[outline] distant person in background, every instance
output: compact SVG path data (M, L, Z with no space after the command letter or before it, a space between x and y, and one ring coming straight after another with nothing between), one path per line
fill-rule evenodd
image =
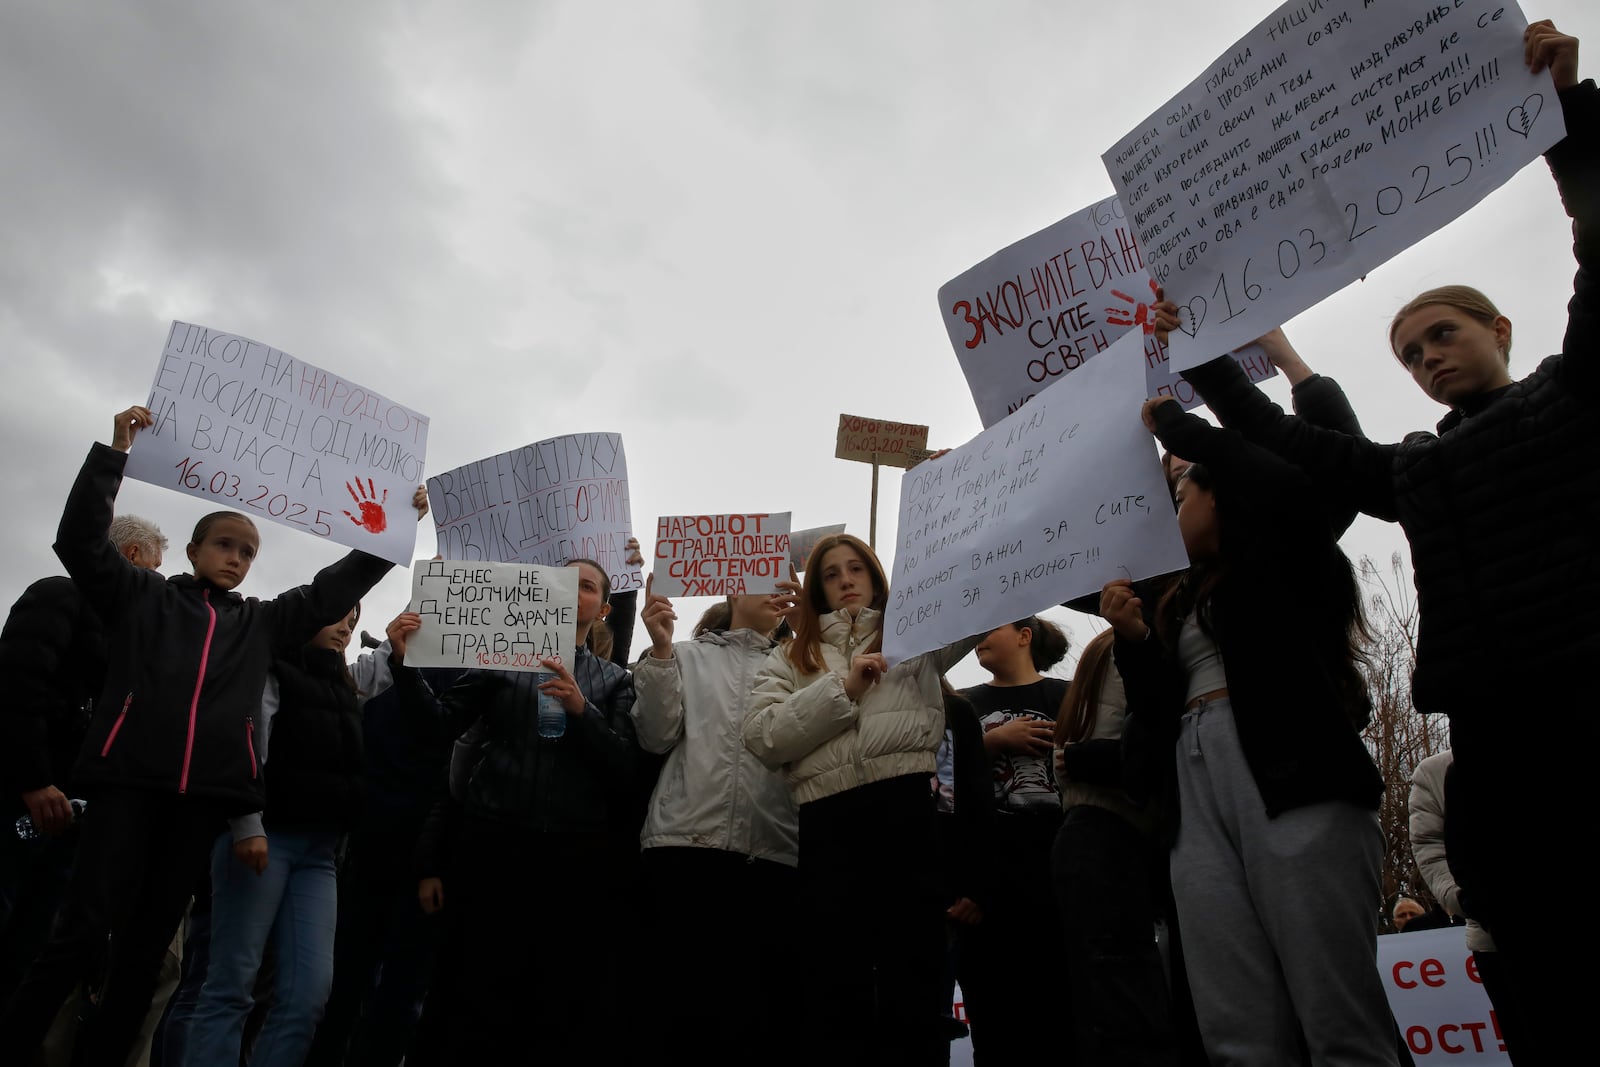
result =
M1413 898L1406 896L1401 896L1396 901L1391 912L1391 920L1396 932L1403 932L1413 920L1421 918L1426 912L1424 906Z

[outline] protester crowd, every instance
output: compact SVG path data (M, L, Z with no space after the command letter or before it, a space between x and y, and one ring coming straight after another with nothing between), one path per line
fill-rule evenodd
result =
M1569 134L1546 155L1574 229L1578 268L1563 350L1517 381L1509 374L1511 323L1479 292L1453 285L1423 293L1395 314L1388 342L1402 369L1448 411L1436 430L1388 446L1368 441L1336 382L1311 372L1278 330L1259 341L1292 383L1296 415L1273 405L1226 356L1186 373L1222 427L1154 399L1139 414L1161 444L1190 568L1176 576L1106 584L1096 606L1110 626L1082 648L1071 683L1044 674L1068 654L1066 634L1034 615L890 666L881 650L889 581L873 548L846 533L823 538L778 593L727 597L686 632L669 598L613 594L605 568L577 558L576 654L543 673L416 669L405 658L420 616L404 612L351 664L362 599L390 565L359 550L270 601L240 595L263 537L239 512L206 515L184 547L192 573L161 577L168 539L149 521L112 513L129 447L152 416L140 406L116 415L110 445L95 443L69 495L54 547L69 575L35 582L14 606L0 640L10 695L0 707L0 783L20 828L0 836L0 1063L289 1065L624 1062L938 1064L949 1058L951 987L960 980L978 1064L1394 1064L1404 1056L1374 960L1383 838L1374 813L1385 785L1360 738L1372 711L1361 669L1366 632L1358 584L1337 539L1359 511L1400 524L1410 542L1421 613L1413 693L1419 711L1449 715L1452 752L1418 766L1412 796L1415 855L1445 918L1462 917L1512 1056L1520 1064L1560 1062L1589 999L1516 891L1524 872L1570 845L1560 813L1579 812L1596 727L1576 696L1600 648L1600 571L1591 519L1600 490L1582 435L1600 311L1600 91L1577 78L1577 42L1544 21L1526 31L1528 67L1552 72ZM991 681L956 693L943 675L972 650ZM1422 904L1400 900L1394 925L1424 923ZM560 706L564 728L541 723L540 701ZM1175 328L1178 309L1158 301L1157 327ZM649 646L631 661L636 613Z

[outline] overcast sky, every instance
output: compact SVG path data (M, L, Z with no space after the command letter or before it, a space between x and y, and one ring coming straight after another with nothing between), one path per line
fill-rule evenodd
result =
M866 535L870 467L831 458L839 412L927 423L935 446L960 445L981 428L934 303L938 286L998 249L1111 192L1098 156L1273 8L1267 3L810 2L502 3L53 4L0 0L0 330L9 414L1 429L13 507L0 584L6 606L35 578L62 571L50 548L65 494L91 440L108 438L112 413L145 399L171 318L247 335L381 391L431 417L430 473L554 434L620 430L628 447L635 523L647 547L657 514L791 509L796 527L841 522ZM1459 281L1485 289L1515 322L1514 375L1559 347L1571 285L1570 233L1546 167L1536 163L1452 225L1287 325L1304 357L1343 382L1371 437L1392 440L1442 414L1393 363L1384 336L1392 310L1423 288ZM266 524L261 555L242 591L264 597L300 582L341 553L308 536ZM118 507L157 519L172 540L165 572L184 569L182 547L205 502L129 481ZM1362 519L1344 541L1348 553L1385 559L1405 545L1397 528ZM1593 0L1562 0L1528 10L1583 38L1600 27ZM394 574L368 599L365 624L375 631L406 603L409 578ZM898 478L886 471L878 543L893 544ZM1090 622L1057 609L1082 642ZM982 678L970 659L954 676L963 685ZM434 552L428 523L416 554Z

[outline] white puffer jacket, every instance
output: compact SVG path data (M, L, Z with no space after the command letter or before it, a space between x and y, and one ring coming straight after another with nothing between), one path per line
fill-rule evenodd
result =
M743 725L744 745L771 769L781 769L797 803L803 804L867 784L907 774L935 772L935 753L945 734L941 675L975 647L977 636L898 664L865 693L859 706L846 695L843 684L853 657L869 644L882 625L882 613L866 607L853 620L846 610L822 615L821 648L827 670L802 676L782 649L773 650L758 675L751 709Z
M758 672L775 643L757 632L741 629L725 633L707 632L688 642L675 643L671 659L656 659L647 654L632 668L637 699L631 711L640 745L648 752L668 755L655 786L641 836L641 847L699 847L720 849L794 866L798 864L798 831L795 804L783 780L756 760L743 746L741 732Z

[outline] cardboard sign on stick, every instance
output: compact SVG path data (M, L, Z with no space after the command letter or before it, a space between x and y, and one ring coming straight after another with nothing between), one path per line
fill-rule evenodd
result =
M790 512L660 517L656 534L652 592L665 596L722 596L777 592L777 581L787 579L790 551Z
M1099 589L1113 577L1139 579L1184 568L1187 563L1155 443L1140 421L1144 377L1141 335L1130 332L1093 360L963 446L902 475L898 532L885 626L884 653L892 664Z
M377 393L255 340L175 320L171 326L148 399L155 423L136 436L125 470L126 476L188 494L227 509L270 520L404 565L413 557L417 521L410 502L423 474L429 419Z
M632 531L626 460L621 435L613 433L582 433L551 438L464 465L429 479L427 485L441 555L448 559L533 563L557 567L577 558L593 559L608 571L613 593L641 588L643 583L639 568L626 562L626 543Z
M929 430L927 426L841 414L836 442L836 458L909 468L912 461L910 453L914 450L926 448Z
M422 627L409 638L406 656L407 666L489 668L522 672L549 671L539 661L548 658L571 663L575 651L578 568L483 562L428 560L415 563L411 603L422 618Z
M1327 4L1288 0L1203 70L1189 85L1105 152L1103 160L1157 281L1181 309L1182 329L1171 341L1173 367L1182 370L1234 349L1318 302L1465 212L1565 135L1561 109L1548 72L1531 75L1523 61L1525 18L1512 0L1476 0Z

